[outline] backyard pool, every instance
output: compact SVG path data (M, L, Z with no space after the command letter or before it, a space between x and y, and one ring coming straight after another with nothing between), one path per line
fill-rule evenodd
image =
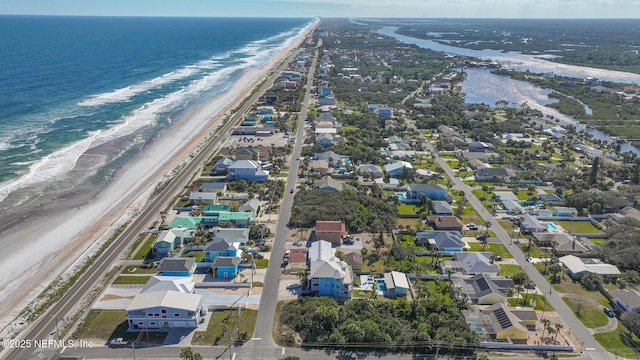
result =
M558 231L559 229L559 227L552 223L547 223L547 226L549 230L554 231Z
M397 193L395 194L396 196L399 200L403 200L404 198L404 194L400 193Z
M387 289L385 283L383 279L378 279L376 280L377 286L377 290L383 292L383 293L387 291Z

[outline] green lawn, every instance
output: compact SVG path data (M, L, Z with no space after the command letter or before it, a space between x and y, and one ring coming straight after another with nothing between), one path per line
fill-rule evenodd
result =
M126 267L125 268L122 272L122 274L156 274L156 269L152 267L140 266L131 265Z
M194 250L187 252L180 256L184 258L189 257L194 257L196 262L202 262L204 259L204 252L202 251L192 251Z
M608 318L601 309L590 303L582 300L572 298L568 298L564 297L563 300L582 322L586 327L593 328L604 326L608 323Z
M510 278L519 273L524 271L519 265L503 264L499 264L499 271L498 275L504 276Z
M580 285L580 283L574 282L570 279L564 277L559 284L553 284L553 288L559 292L583 296L599 303L604 306L610 307L611 305L605 296L598 291L589 291Z
M398 213L401 214L407 214L411 215L418 214L421 212L422 208L421 206L417 206L413 204L409 204L403 203L399 205L398 206Z
M267 259L257 259L255 260L256 268L259 269L264 269L268 268L269 260Z
M133 258L133 260L143 260L153 258L153 256L151 252L151 247L157 236L154 234L152 234L138 251Z
M232 310L214 311L211 315L206 331L196 331L193 336L192 345L197 346L228 345L230 342L230 334L232 339L236 339L240 337L244 334L246 340L250 339L254 329L257 316L257 310L241 310L240 315L239 332L237 322L238 316L237 309ZM224 328L223 323L226 323L227 332L223 333Z
M536 310L543 311L553 311L555 310L545 297L541 295L535 295L535 304L534 309Z
M549 256L545 250L540 248L533 243L532 242L531 247L529 252L532 257L537 258L541 258ZM528 254L526 250L529 245L528 239L524 238L525 239L521 238L520 240L520 244L518 244L519 248L521 249L524 254Z
M591 222L587 221L555 221L561 226L569 233L588 234L598 234L603 233L599 229L594 226Z
M401 226L405 228L408 226L415 231L419 226L423 225L420 219L402 218L396 218L396 224L399 228Z
M152 276L119 276L114 280L113 284L146 284L151 277Z
M134 340L139 337L139 332L131 333L127 332L128 326L126 314L125 310L91 310L83 321L78 327L73 337L84 339L100 339L106 342L110 339L121 337L127 340ZM162 344L166 336L166 332L147 332L139 341L157 344Z
M595 339L608 351L615 354L617 356L621 356L627 358L638 358L640 350L635 350L626 345L624 341L623 342L623 337L628 336L629 332L620 322L617 329L611 332L599 333L594 335Z
M482 250L482 244L478 242L469 242L470 247L469 251L486 251L491 252L504 258L511 258L511 255L504 245L495 243L487 243L485 248Z

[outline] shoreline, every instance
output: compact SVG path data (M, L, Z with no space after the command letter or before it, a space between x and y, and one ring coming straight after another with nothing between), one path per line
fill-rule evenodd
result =
M184 161L188 160L189 156L208 135L215 130L227 114L232 110L276 67L282 62L291 51L300 45L308 34L317 26L317 22L309 26L309 31L296 36L293 41L274 52L261 66L247 70L224 92L205 101L189 110L119 169L112 180L103 188L91 194L83 193L71 197L66 209L58 211L51 209L36 210L41 215L30 218L19 214L0 243L3 247L6 261L0 268L5 275L5 281L0 284L0 301L2 312L0 316L0 334L4 336L18 331L22 328L12 323L23 308L29 304L56 278L67 274L94 252L115 230L118 226L132 217L144 207L156 184L166 178L169 173ZM50 194L53 198L55 204L55 194Z

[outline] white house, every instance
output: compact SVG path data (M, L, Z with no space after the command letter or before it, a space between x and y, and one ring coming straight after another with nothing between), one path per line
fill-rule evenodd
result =
M573 255L567 255L559 258L560 262L567 267L571 276L575 277L579 277L588 273L593 273L604 276L611 276L620 275L620 271L615 265L603 263L598 259L592 258L580 258Z
M402 172L407 172L411 173L413 171L413 167L411 163L404 161L397 161L393 163L386 165L385 168L386 173L395 178L399 177L404 173Z
M196 328L206 314L207 310L203 307L201 295L168 290L144 292L136 296L126 309L129 331L138 331L146 329L161 329L182 328Z

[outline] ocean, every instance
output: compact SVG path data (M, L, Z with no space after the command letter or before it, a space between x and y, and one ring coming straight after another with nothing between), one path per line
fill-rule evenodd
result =
M109 180L121 165L137 153L161 131L175 122L192 107L229 89L243 72L264 64L274 52L288 44L308 28L314 19L290 18L173 18L0 16L0 162L0 209L7 210L27 204L36 205L35 199L45 194L69 192L84 184L96 185Z

